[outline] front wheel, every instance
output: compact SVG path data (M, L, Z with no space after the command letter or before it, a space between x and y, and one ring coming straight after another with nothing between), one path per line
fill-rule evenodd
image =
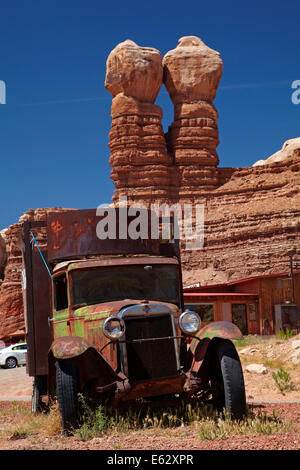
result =
M77 427L78 423L78 375L76 363L74 359L66 359L62 360L57 360L55 364L56 366L56 391L60 412L62 423L63 433L67 434Z
M9 359L8 357L5 364L6 368L12 369L10 368L16 368L18 363L17 364L17 360L13 357L9 357Z
M211 366L211 385L213 392L213 402L217 409L222 410L225 408L227 414L234 419L241 419L246 413L246 401L244 381L242 368L238 354L233 343L228 340L224 340L217 345Z

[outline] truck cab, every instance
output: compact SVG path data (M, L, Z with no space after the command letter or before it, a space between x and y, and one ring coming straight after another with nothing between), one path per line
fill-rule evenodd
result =
M152 378L155 360L166 347L169 354L173 355L176 363L176 372L179 367L179 353L178 338L172 341L162 340L155 345L150 339L165 336L180 336L181 332L178 321L183 308L181 297L179 265L178 259L153 256L135 256L131 257L112 257L96 260L74 260L57 264L53 271L53 286L52 295L53 315L51 319L54 339L69 336L83 338L99 350L115 370L121 370L128 373L131 379L141 376ZM149 340L140 351L139 362L144 362L142 371L135 367L137 360L121 343L117 349L114 340L132 338L137 334L142 341L145 337ZM161 363L161 371L156 371L155 375L164 374Z

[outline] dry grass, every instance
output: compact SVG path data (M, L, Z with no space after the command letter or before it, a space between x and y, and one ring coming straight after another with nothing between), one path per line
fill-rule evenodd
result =
M260 336L254 335L248 335L241 339L237 340L233 340L234 345L235 343L236 348L245 348L245 347L259 344L268 343L270 339L266 339Z
M76 436L82 440L87 440L107 434L114 435L126 435L130 432L139 430L154 431L156 435L161 435L166 436L171 429L178 428L179 432L184 428L186 433L187 428L196 428L198 434L201 440L210 439L222 439L230 436L256 434L267 434L267 435L294 431L295 427L292 423L283 421L274 413L271 417L264 414L255 415L249 411L243 420L237 421L232 419L224 413L217 413L212 407L208 406L192 405L189 404L180 406L176 409L144 410L121 412L115 411L111 412L102 408L98 408L96 414L86 408L88 414L82 426L76 432Z
M10 422L4 427L1 426L0 436L9 435L9 439L19 439L38 436L45 437L55 436L61 433L61 422L57 404L52 406L49 413L43 413L35 415L32 414L30 408L23 403L14 402L9 409L0 410L0 421L6 418Z
M243 435L249 435L258 434L271 435L275 434L295 431L295 426L291 423L282 422L274 412L272 417L265 414L261 414L257 416L249 416L239 422L231 420L230 418L221 419L220 417L213 419L209 418L202 422L198 423L198 432L199 436L202 440L225 439L232 436Z
M242 421L235 421L226 416L221 415L215 412L212 407L185 405L175 409L147 410L110 411L100 407L93 411L86 406L81 427L74 432L74 436L81 441L87 441L99 437L117 436L125 439L129 433L155 434L166 437L176 430L177 435L186 435L190 431L195 430L200 440L223 439L230 436L256 434L263 434L268 435L294 431L294 425L289 422L283 421L275 414L268 416L264 414L253 415L250 411ZM36 442L40 439L61 436L61 423L57 405L53 406L48 414L32 415L29 407L22 404L15 403L9 409L0 411L0 433L1 437L9 440L26 439ZM3 421L9 424L2 428Z

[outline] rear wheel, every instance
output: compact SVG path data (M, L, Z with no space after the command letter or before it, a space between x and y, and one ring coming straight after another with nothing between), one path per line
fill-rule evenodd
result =
M37 414L35 413L40 413L47 410L47 409L46 405L42 402L42 396L47 394L47 376L43 375L41 376L35 376L33 382L32 400L31 405L31 409L32 413Z
M224 340L217 345L212 363L210 379L212 390L212 400L215 407L221 412L224 408L227 414L234 419L242 419L246 412L246 402L244 381L242 369L238 354L232 342L228 340Z
M63 434L68 434L69 433L78 426L78 399L77 395L78 391L78 375L76 363L74 359L56 360L56 391L60 412L62 422Z

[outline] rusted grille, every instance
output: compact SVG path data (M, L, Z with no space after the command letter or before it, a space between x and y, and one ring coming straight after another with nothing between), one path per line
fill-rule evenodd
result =
M139 343L127 343L127 351L128 375L130 380L142 380L154 378L169 377L177 374L176 353L175 348L174 339L164 339L162 340L146 341ZM161 338L167 336L173 336L172 324L170 315L160 315L162 316L138 317L133 317L125 319L126 329L126 340L153 338Z

